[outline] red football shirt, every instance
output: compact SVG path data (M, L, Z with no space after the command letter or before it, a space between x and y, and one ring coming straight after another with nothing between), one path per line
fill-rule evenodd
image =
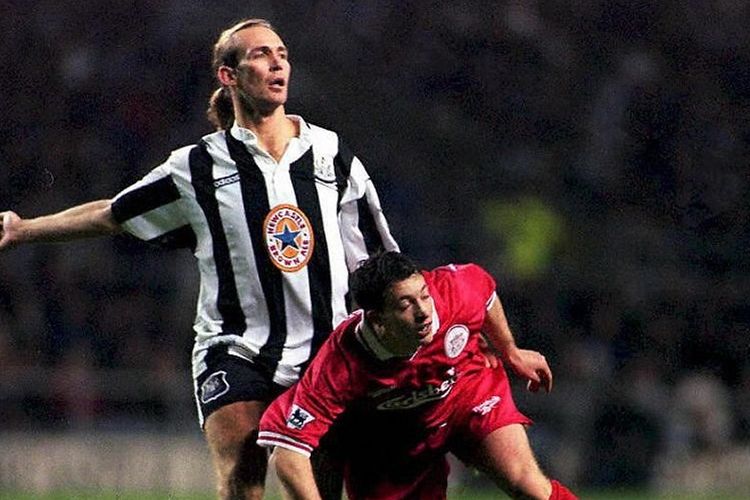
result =
M486 368L478 343L480 331L488 309L496 299L494 278L476 264L446 266L422 273L434 302L433 328L436 334L430 344L423 346L410 358L391 358L368 329L363 327L361 311L355 312L339 325L326 341L302 378L268 408L261 421L258 443L265 446L280 446L309 455L341 413L357 415L349 420L355 424L357 438L368 438L371 444L396 443L401 451L411 454L430 446L430 436L447 424L462 395L462 386L473 391L472 378L477 379ZM364 446L355 439L347 443L353 447Z

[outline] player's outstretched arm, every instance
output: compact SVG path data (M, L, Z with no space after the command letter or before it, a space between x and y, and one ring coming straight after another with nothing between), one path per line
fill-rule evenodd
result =
M270 464L275 470L285 494L284 497L294 500L322 500L314 479L313 471L310 459L300 453L283 448L276 447L271 455Z
M121 227L113 218L110 200L99 200L82 204L57 213L30 219L24 219L11 211L0 212L0 250L8 249L24 243L37 242L58 242L103 235L115 234L121 231Z
M482 330L490 344L499 351L503 361L519 376L528 380L528 389L535 393L541 386L546 392L550 392L552 388L552 372L544 356L536 351L521 349L516 346L515 340L508 324L499 296L493 303L487 313Z

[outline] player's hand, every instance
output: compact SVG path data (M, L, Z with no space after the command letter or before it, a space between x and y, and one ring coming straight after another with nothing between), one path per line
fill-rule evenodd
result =
M545 392L549 393L552 389L553 378L551 370L544 356L540 353L536 351L521 349L515 347L504 354L503 359L518 376L527 380L527 389L532 392L537 392L540 388L544 388Z
M498 356L494 349L490 346L486 339L483 335L479 335L479 339L478 344L480 349L480 353L484 359L485 366L492 369L496 368L499 364Z
M19 234L18 227L22 219L15 213L11 211L6 211L4 212L0 212L0 250L9 249L19 242Z

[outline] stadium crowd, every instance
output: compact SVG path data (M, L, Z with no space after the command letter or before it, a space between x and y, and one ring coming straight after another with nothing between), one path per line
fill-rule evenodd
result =
M323 125L335 123L376 176L392 228L403 248L426 267L443 262L478 262L494 273L517 337L547 355L557 378L550 396L518 396L517 405L541 423L530 430L542 462L564 481L587 486L654 485L684 473L690 458L719 457L750 446L750 178L747 165L750 140L750 6L737 0L686 2L496 2L490 7L466 0L450 2L254 2L255 12L240 11L235 2L190 3L45 0L30 3L13 0L3 5L1 55L0 207L29 217L118 192L164 159L158 155L211 130L204 113L211 87L209 42L229 21L254 14L272 19L299 56L289 109ZM190 429L194 426L193 402L178 399L190 392L173 388L188 378L195 283L190 255L171 253L121 237L61 245L37 245L0 254L0 417L6 429L105 427Z

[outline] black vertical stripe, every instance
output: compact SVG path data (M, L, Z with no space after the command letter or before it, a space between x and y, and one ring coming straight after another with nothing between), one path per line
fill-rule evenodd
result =
M218 203L215 194L212 172L213 160L207 150L205 143L201 142L189 152L189 162L192 182L196 195L196 200L203 211L208 223L208 227L212 238L213 252L218 282L217 308L223 319L222 329L224 334L231 334L242 335L246 328L245 317L240 304L226 236L224 232Z
M338 152L334 159L334 167L338 189L338 198L339 204L337 208L337 214L341 207L340 203L346 189L351 171L352 164L354 159L354 155L345 143L339 137ZM355 308L350 294L348 291L345 297L346 309L350 312ZM374 252L367 252L371 254Z
M340 202L346 188L350 174L354 156L344 142L339 140L338 148L338 152L334 159L334 168L338 190L338 200ZM340 204L338 208L340 209Z
M357 201L357 205L359 217L359 228L362 233L367 251L371 255L384 248L384 244L378 230L377 225L370 209L365 195ZM348 147L343 141L339 140L338 148L338 152L334 160L334 166L339 193L339 201L340 201L346 187L351 171L354 155Z
M384 244L381 237L373 215L368 203L367 195L357 200L358 218L358 226L362 234L368 253L372 255L384 249Z
M281 271L271 262L265 242L263 223L266 216L271 209L262 173L243 143L233 138L230 133L225 133L230 155L237 165L240 176L240 183L245 214L255 258L256 268L262 289L266 300L270 322L270 331L268 341L261 348L255 362L273 374L280 360L287 335L286 315Z
M332 293L331 272L328 249L321 208L320 201L313 173L314 167L314 157L312 147L305 155L290 166L290 175L297 200L298 207L306 214L311 225L314 236L314 246L313 253L307 265L309 286L311 292L312 316L314 330L311 348L311 357L315 354L332 329Z

